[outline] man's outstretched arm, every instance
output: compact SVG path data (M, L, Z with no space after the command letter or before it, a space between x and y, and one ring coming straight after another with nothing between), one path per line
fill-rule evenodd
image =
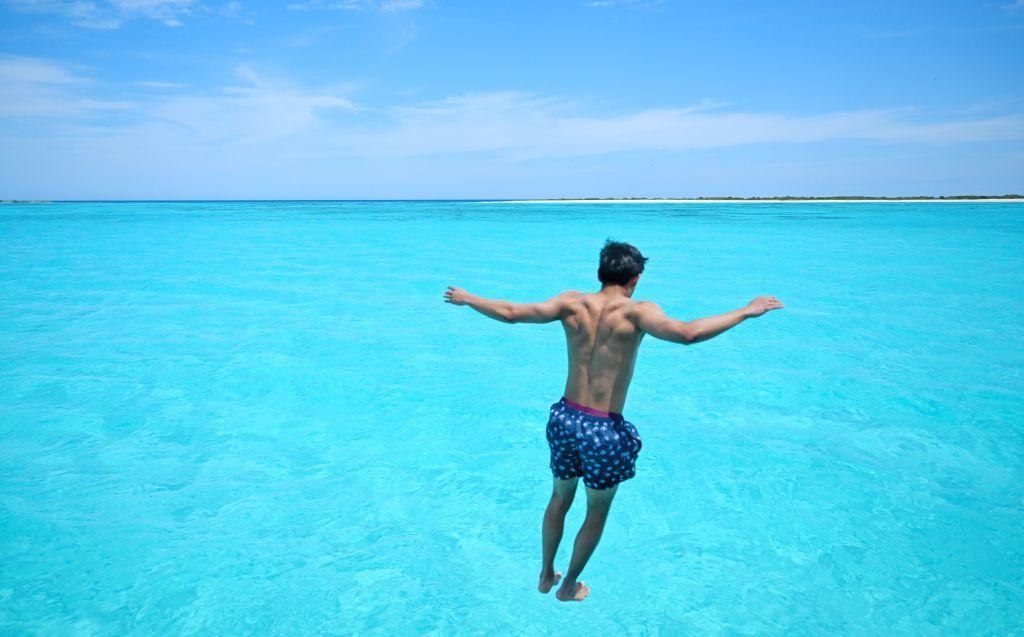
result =
M507 323L545 323L554 321L562 318L566 303L573 293L566 292L545 301L537 303L514 303L502 300L488 299L471 294L460 288L449 286L444 294L445 302L457 305L466 305L490 318Z
M751 301L747 306L720 315L697 319L692 321L682 321L670 318L656 304L647 302L637 304L636 325L642 330L660 339L683 344L692 344L710 339L728 330L749 318L758 317L769 311L782 308L783 304L773 296L760 296Z

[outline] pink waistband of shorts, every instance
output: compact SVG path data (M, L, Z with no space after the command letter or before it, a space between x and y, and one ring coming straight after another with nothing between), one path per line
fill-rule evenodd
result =
M574 409L597 417L622 419L622 413L610 412L594 409L575 402L563 397L561 402Z

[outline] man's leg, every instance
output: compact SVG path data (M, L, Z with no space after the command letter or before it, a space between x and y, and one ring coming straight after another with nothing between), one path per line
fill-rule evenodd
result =
M577 488L578 476L567 480L555 478L552 495L545 511L542 528L543 558L542 568L538 590L543 593L549 592L553 585L558 583L561 574L555 572L553 564L556 552L563 534L565 517L573 501Z
M556 596L560 601L580 601L589 594L589 589L584 582L576 581L600 540L613 498L618 488L617 484L611 488L598 490L587 487L587 515L574 543L574 548L569 568Z

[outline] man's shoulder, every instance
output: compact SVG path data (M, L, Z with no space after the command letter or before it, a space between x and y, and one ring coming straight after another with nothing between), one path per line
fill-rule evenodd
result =
M641 301L632 301L630 308L635 311L639 312L658 311L661 309L659 305L652 301L641 300Z
M631 301L626 310L628 318L635 323L641 321L645 317L649 317L657 314L661 312L661 307L656 303L651 301L641 300L639 301Z
M569 290L557 294L552 300L559 307L562 314L562 318L577 313L582 305L582 300L585 295L579 291Z

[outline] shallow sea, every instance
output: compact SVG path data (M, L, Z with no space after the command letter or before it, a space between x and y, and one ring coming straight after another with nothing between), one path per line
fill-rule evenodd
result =
M1020 635L1024 610L1024 204L942 203L564 205L463 202L186 202L0 205L0 633L54 635L545 634L644 635ZM505 325L440 301L445 284L519 301L543 299L565 289L593 290L601 242L610 237L635 243L651 260L635 294L684 319L730 310L765 292L788 306L696 347L645 341L625 412L644 440L635 478L621 485L601 544L584 574L593 594L583 604L565 605L537 592L541 517L551 488L544 424L565 383L564 338L558 325ZM569 516L557 565L562 571L583 512L582 492Z

